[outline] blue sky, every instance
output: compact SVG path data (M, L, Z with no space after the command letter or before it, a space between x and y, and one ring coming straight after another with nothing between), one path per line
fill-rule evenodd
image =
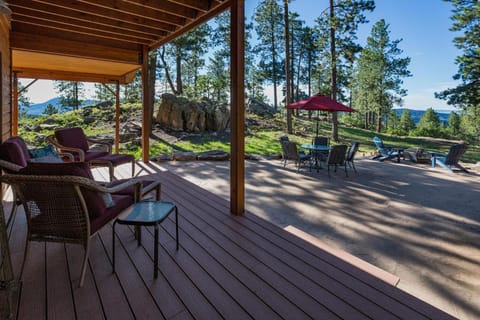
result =
M461 53L454 46L452 42L455 34L449 30L451 23L451 5L441 0L376 0L376 8L374 12L366 14L371 23L361 26L358 33L360 45L364 45L366 39L370 32L371 26L377 21L383 18L389 25L391 39L403 39L399 46L404 51L404 55L411 58L410 70L413 76L404 80L404 87L409 91L404 99L404 108L424 110L430 106L436 110L454 109L443 101L434 98L434 93L456 85L452 77L458 69L453 60ZM290 5L290 10L297 12L307 25L313 25L315 20L328 5L329 0L293 0ZM43 102L55 96L55 93L50 82L40 80L28 89L33 102ZM246 15L249 20L259 0L246 0ZM93 92L93 85L89 84L86 88Z
M447 109L455 109L441 100L435 99L434 93L457 85L451 77L457 72L457 67L454 62L460 51L454 47L452 40L456 35L448 29L453 25L450 19L451 11L451 5L441 0L375 0L376 7L374 11L366 14L370 23L361 26L358 32L359 44L364 45L374 23L383 18L389 24L390 36L391 40L403 39L398 47L404 51L404 55L411 58L409 69L413 76L404 79L404 86L408 91L403 107L422 110L431 107L436 110ZM315 20L329 5L329 0L294 0L289 4L289 9L298 13L301 19L311 26L315 24ZM258 2L246 0L246 14L250 19Z

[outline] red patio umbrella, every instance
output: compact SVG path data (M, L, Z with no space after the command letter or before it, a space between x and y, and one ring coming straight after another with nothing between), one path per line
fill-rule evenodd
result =
M328 97L324 96L320 94L317 94L310 97L290 104L285 107L288 109L315 110L319 111L338 112L355 112L355 110L336 101ZM317 121L316 134L318 137L318 114L317 117Z

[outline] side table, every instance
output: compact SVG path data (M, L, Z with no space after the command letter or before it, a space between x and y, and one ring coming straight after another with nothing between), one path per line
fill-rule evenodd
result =
M171 212L175 211L176 239L176 250L179 250L178 225L178 210L175 204L171 202L159 201L143 201L134 204L128 213L120 215L113 223L112 246L112 254L113 272L115 272L115 230L116 224L129 225L135 226L136 230L135 231L137 237L138 245L141 246L141 226L154 226L154 278L158 278L158 227L160 223L166 219Z

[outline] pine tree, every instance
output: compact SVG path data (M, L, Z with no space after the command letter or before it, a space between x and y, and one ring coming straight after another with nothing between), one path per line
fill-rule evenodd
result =
M263 78L267 82L272 84L274 88L274 107L276 111L278 106L277 87L283 78L284 72L283 62L280 57L284 54L284 48L283 16L281 8L275 0L264 0L260 2L254 15L254 21L256 22L255 29L259 40L255 50L260 57L259 67L263 74Z
M406 95L406 90L402 88L403 81L402 78L411 76L410 72L407 68L411 59L407 57L403 58L399 56L404 52L397 47L401 40L390 40L388 26L382 18L372 28L370 36L367 39L367 45L362 51L359 58L355 82L356 87L355 94L356 94L354 108L366 111L372 111L376 113L377 124L376 128L377 132L381 132L382 126L383 115L388 114L392 108L394 104L400 104L402 100L401 98Z
M58 109L53 106L52 104L48 104L45 108L43 114L46 115L52 115L58 113Z
M454 137L456 137L459 135L460 131L460 117L456 112L452 111L449 115L448 120L448 129L449 133Z
M55 81L54 84L55 89L60 98L59 103L62 109L67 110L78 110L82 104L82 100L84 96L84 83L80 82L70 81Z
M415 124L411 116L411 114L409 110L408 109L404 109L401 115L400 120L400 124L399 124L401 132L405 135L409 134L410 131L415 129Z
M453 24L450 31L459 32L462 34L454 38L455 46L462 51L462 55L458 56L455 61L458 66L458 70L453 78L461 82L458 86L435 94L437 98L447 100L447 103L456 107L463 109L466 117L470 121L461 122L465 125L471 126L471 128L464 128L464 132L472 132L473 141L478 141L480 136L480 32L480 2L477 0L444 0L453 4L452 16Z
M415 134L419 136L440 137L440 119L438 115L432 108L428 108L419 121L417 125L417 129L415 130Z

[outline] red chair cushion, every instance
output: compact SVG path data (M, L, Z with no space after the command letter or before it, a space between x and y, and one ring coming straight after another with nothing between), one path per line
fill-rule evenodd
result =
M29 152L25 142L21 137L15 136L17 137L12 137L4 141L0 146L0 158L4 160L18 165L24 167L26 167L30 158Z
M77 127L73 128L68 128L60 129L55 131L55 138L57 139L58 143L64 146L69 147L77 148L81 149L85 151L89 150L89 147L87 139L82 129Z
M18 174L35 175L55 175L62 176L67 175L78 176L93 179L91 171L87 163L81 162L74 162L70 163L29 163L28 166L20 170ZM90 218L94 219L104 214L106 207L104 200L102 198L100 193L82 188L82 192L88 209ZM133 203L133 198L131 202Z

